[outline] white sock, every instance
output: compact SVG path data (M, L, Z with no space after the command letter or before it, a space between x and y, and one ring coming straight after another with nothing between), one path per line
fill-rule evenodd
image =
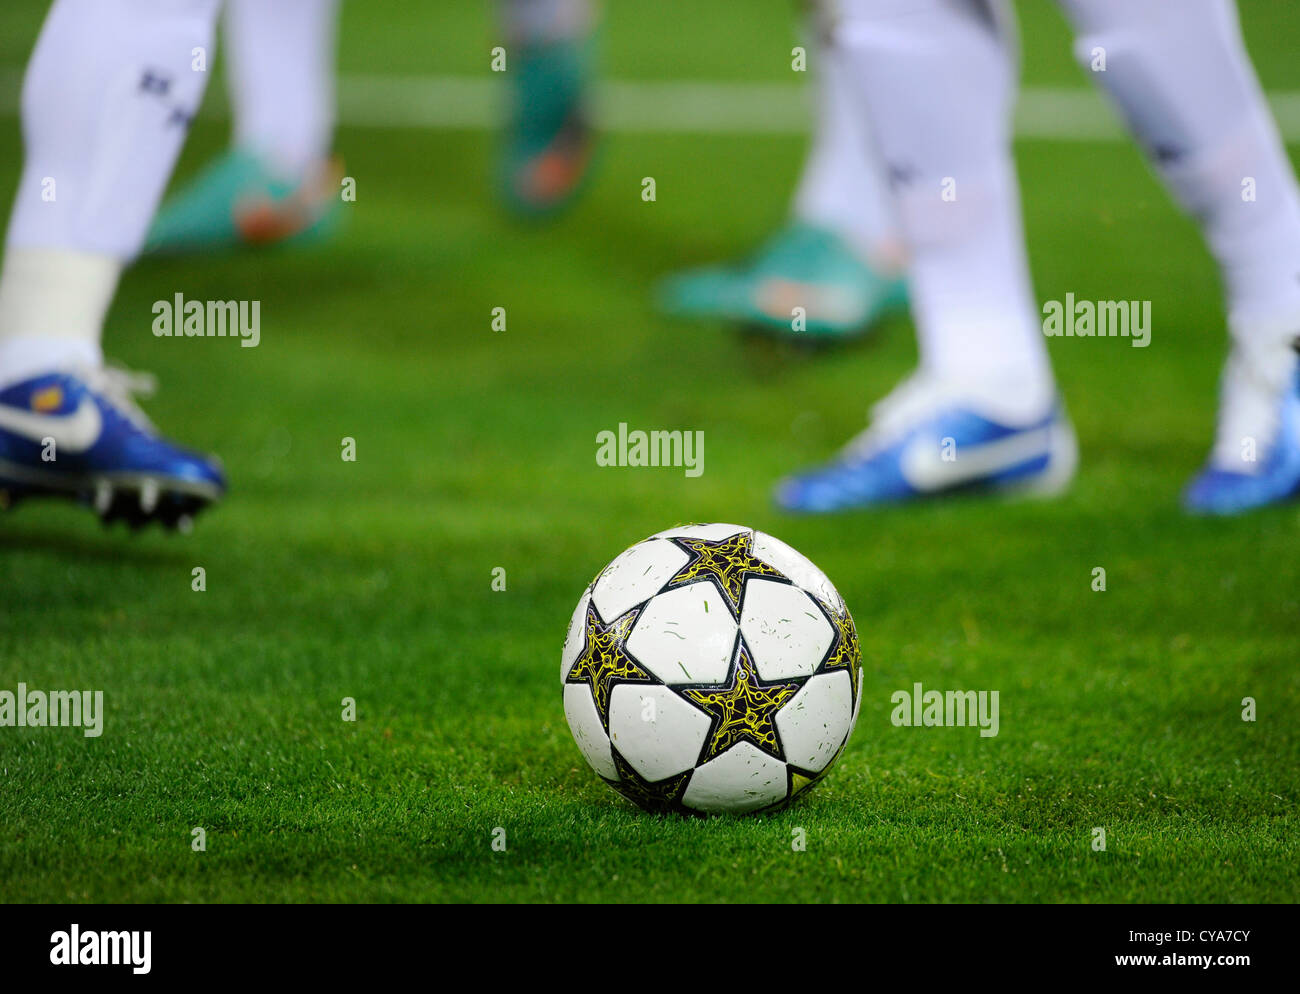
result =
M117 285L122 265L110 256L57 249L10 248L6 253L0 275L0 386L56 369L102 365L100 330Z
M510 37L526 44L536 44L584 36L592 28L593 12L590 0L500 0L500 17L503 26Z
M331 151L335 121L335 40L338 15L338 0L226 0L224 27L229 63L229 80L235 126L235 143L264 157L274 171L297 181L308 176Z
M1197 219L1222 272L1234 337L1269 339L1259 344L1271 352L1276 336L1300 334L1300 197L1293 172L1244 47L1234 5L1228 0L1181 0L1176 4L1151 0L1064 0L1064 6L1080 33L1075 45L1079 59L1088 67L1097 48L1105 51L1105 71L1091 73L1113 98L1179 203Z
M816 101L813 138L794 199L794 215L803 222L836 232L879 271L899 275L903 267L902 251L891 199L865 116L867 112L857 94L844 53L833 44L811 45Z
M1010 149L1016 56L995 4L946 0L844 0L838 38L868 111L877 146L891 176L901 231L909 253L909 282L923 372L961 386L966 394L1030 418L1041 416L1055 392L1026 259L1016 177Z
M25 75L22 103L25 162L10 221L0 285L0 381L10 382L42 370L83 362L99 363L102 323L122 265L139 251L201 96L208 73L193 69L194 47L209 48L218 0L56 0L47 16Z

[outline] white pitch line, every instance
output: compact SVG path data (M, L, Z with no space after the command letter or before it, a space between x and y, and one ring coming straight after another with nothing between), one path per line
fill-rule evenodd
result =
M653 81L602 80L597 90L596 111L601 127L614 133L805 134L810 126L810 92L799 83ZM487 76L344 74L338 79L338 121L348 127L455 129L480 130L498 126L504 102L503 80ZM1117 117L1098 92L1088 89L1029 87L1021 91L1016 117L1016 135L1024 140L1115 141L1125 136ZM1283 138L1300 143L1300 90L1269 94ZM0 115L16 116L22 71L12 67L0 69ZM211 92L203 115L224 118L229 108L219 86Z

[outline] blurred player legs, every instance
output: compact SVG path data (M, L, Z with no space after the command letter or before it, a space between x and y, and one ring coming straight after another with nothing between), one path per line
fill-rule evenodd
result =
M499 183L502 199L509 208L523 216L543 216L563 209L579 194L590 171L596 138L590 101L594 72L594 12L590 0L498 0L501 23L509 42L507 75L511 86L511 104L501 155Z
M1016 67L1015 43L1007 24L986 5L956 0L861 0L844 4L839 38L870 116L881 157L887 165L909 260L909 287L918 335L921 369L875 408L873 423L832 464L782 482L776 500L791 511L823 512L981 485L1055 493L1069 481L1075 462L1074 436L1057 399L1029 281L1010 138Z
M339 0L226 0L223 22L229 65L228 78L233 114L233 146L166 202L151 230L147 250L166 253L207 250L299 240L328 234L339 222L342 208L340 196L341 165L330 157L335 121L335 40Z
M224 492L224 479L215 461L162 440L131 398L143 379L104 367L100 343L103 322L122 268L139 250L204 89L207 73L195 70L194 60L208 50L219 0L55 0L25 72L22 105L25 163L10 221L0 282L0 504L37 495L62 495L90 502L106 520L123 516L136 525L155 518L170 526L185 526L197 510Z
M658 291L659 304L668 314L745 323L785 337L831 341L854 337L870 330L881 318L906 308L906 293L901 274L903 263L891 198L866 125L865 112L829 24L815 24L810 49L815 79L814 135L794 199L791 220L748 260L687 271L665 279ZM798 306L804 309L806 330L793 332L792 309Z
M233 119L233 145L165 204L150 233L148 251L169 253L295 242L330 234L341 220L341 163L331 157L336 107L335 46L340 0L226 0L225 27ZM506 204L519 213L538 216L563 208L576 195L587 173L594 143L589 104L594 19L588 0L498 0L500 20L510 43L508 62L512 104L500 165L500 192Z
M1222 377L1217 436L1206 467L1186 491L1185 501L1190 510L1207 513L1234 513L1291 496L1300 491L1300 369L1295 348L1300 337L1300 198L1293 171L1241 38L1235 7L1229 0L1185 0L1174 6L1147 0L1061 0L1078 33L1076 55L1088 67L1097 49L1106 52L1106 71L1092 74L1114 101L1173 196L1197 222L1222 275L1232 348Z
M1053 392L1025 260L1007 118L1013 82L1009 59L993 59L993 38L1005 42L1008 8L988 0L845 0L844 43L855 52L854 64L883 154L889 165L912 263L910 278L923 367L839 461L782 484L777 500L795 510L828 510L1006 481L1007 474L1047 479L1058 490L1074 457L1063 433L1036 435L1044 445L1032 461L1033 445L1004 444L1006 459L966 460L957 439L947 472L928 465L927 449L944 444L937 432L965 422L978 451L990 452L980 439L1036 433L1053 422L1065 425ZM1241 42L1232 6L1224 0L1194 0L1195 11L1145 0L1069 0L1067 10L1081 30L1080 55L1104 48L1108 67L1099 75L1180 202L1196 216L1224 273L1234 345L1223 384L1219 434L1209 465L1186 494L1192 510L1227 514L1283 499L1300 491L1300 399L1293 346L1300 323L1300 214L1293 177ZM1241 197L1247 176L1267 191L1267 208Z

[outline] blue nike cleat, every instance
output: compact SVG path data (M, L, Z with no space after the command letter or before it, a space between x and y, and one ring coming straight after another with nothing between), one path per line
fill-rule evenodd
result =
M170 530L189 531L196 513L225 494L226 483L218 461L164 441L132 400L131 393L148 391L151 385L146 379L114 368L74 374L55 371L0 389L0 507L35 496L63 496L90 506L106 524L122 518L134 529L156 520Z
M1253 353L1239 346L1234 349L1223 378L1221 407L1215 447L1204 470L1190 483L1184 494L1184 505L1189 512L1212 515L1233 515L1300 496L1300 363L1291 349L1278 349L1270 356Z
M824 513L905 501L958 491L983 490L1046 496L1061 493L1071 480L1078 461L1075 434L1059 403L1033 419L1013 424L982 413L958 392L915 377L877 406L871 426L850 443L835 462L781 481L774 498L784 510L807 513Z
M907 311L907 296L904 281L875 272L836 232L797 221L780 230L752 258L736 264L708 266L669 276L657 288L658 307L671 316L723 320L746 324L773 336L806 342L832 342L860 337L886 316ZM802 308L803 326L796 331L795 308Z

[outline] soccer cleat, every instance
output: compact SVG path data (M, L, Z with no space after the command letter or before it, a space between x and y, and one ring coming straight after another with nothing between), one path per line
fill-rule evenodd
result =
M55 371L0 389L0 508L30 497L63 496L90 506L106 524L122 518L134 529L156 520L169 529L188 531L197 512L223 495L226 483L217 461L162 440L130 395L150 391L152 379L113 368L74 374Z
M775 500L781 508L795 512L822 513L892 503L959 491L978 490L1046 496L1061 493L1072 479L1077 463L1077 444L1073 430L1058 401L1034 418L1011 421L985 410L953 389L916 376L875 407L872 424L830 464L784 480L776 487Z
M225 250L239 246L256 246L303 241L325 236L337 226L341 216L340 180L343 172L339 160L327 160L306 180L296 183L276 176L260 157L246 150L236 149L223 154L163 205L150 231L144 251L148 253L169 254Z
M1270 356L1238 345L1234 348L1224 372L1216 443L1206 466L1184 492L1184 506L1195 514L1232 515L1300 496L1300 362L1292 349L1280 348Z
M740 264L707 267L673 275L661 283L658 293L659 306L669 315L724 320L748 324L780 337L828 342L861 336L886 315L903 312L908 304L904 281L877 273L835 232L803 223L792 223L776 234L753 258ZM798 330L796 308L802 308L802 330Z
M584 38L523 45L512 62L512 108L500 166L500 180L504 202L518 214L534 216L549 214L567 206L580 190L588 174L596 140L591 118L590 97L593 55L591 40Z

